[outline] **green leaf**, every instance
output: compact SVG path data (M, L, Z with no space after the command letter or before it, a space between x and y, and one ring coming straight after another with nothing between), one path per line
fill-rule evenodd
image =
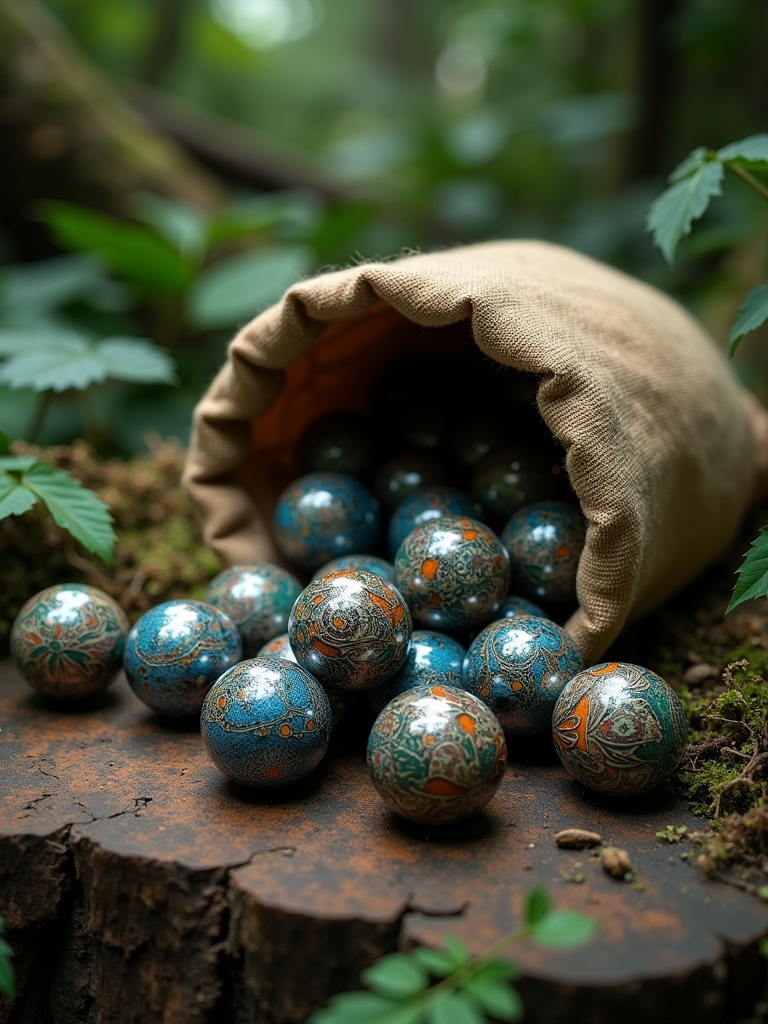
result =
M535 887L528 892L525 900L524 915L524 919L527 925L532 926L542 919L550 912L551 906L551 901L546 891L539 887Z
M652 234L655 244L660 248L668 263L672 263L677 246L683 237L690 233L692 222L704 214L714 196L721 194L721 185L724 172L723 164L716 160L708 160L682 180L678 180L656 198L649 209L646 221L647 230Z
M115 272L146 294L178 294L186 288L196 269L170 245L145 226L131 223L70 203L48 202L43 205L42 218L49 226L56 241L67 248L96 254Z
M0 993L4 995L8 1000L13 1000L15 995L15 975L13 966L9 957L0 953Z
M523 1006L522 1001L517 991L506 982L475 976L465 984L464 991L471 995L484 1011L491 1016L500 1020L514 1022L520 1020L523 1015Z
M729 336L730 350L730 355L733 356L743 336L761 326L768 318L768 282L755 288L748 293L739 311L737 319L732 328Z
M509 980L520 976L520 968L513 962L506 960L497 959L485 963L477 972L474 976L481 978L487 978L493 980Z
M307 1024L418 1024L422 1018L423 1012L420 1006L397 1003L378 995L367 992L357 991L339 994L331 999L328 1006L317 1012L311 1016Z
M148 192L139 192L134 197L133 204L137 217L156 229L159 234L183 255L197 261L201 259L206 249L208 233L208 216L203 210L190 204L170 199Z
M429 1024L485 1024L484 1016L472 1000L459 992L446 992L431 1000L426 1006L426 1018Z
M104 282L103 271L93 259L78 255L67 255L31 263L11 266L4 270L0 290L0 297L5 305L24 309L32 308L38 313L54 309L83 296Z
M595 920L575 911L563 910L553 910L533 926L531 930L531 936L538 944L555 948L565 948L581 944L590 938L594 932L596 925Z
M201 328L230 327L248 320L265 307L278 300L286 289L308 272L311 260L311 251L302 245L285 245L240 254L215 263L201 274L189 294L189 317L194 325Z
M454 971L467 963L470 958L469 951L463 942L456 937L449 934L443 939L442 950L452 961Z
M362 973L362 980L376 993L389 999L404 999L420 993L428 986L429 980L426 971L415 959L405 953L394 953L382 957Z
M11 438L7 433L0 431L0 457L7 456L10 450Z
M729 612L743 602L757 598L768 596L768 526L763 526L744 557L742 565L738 571L738 579L726 612Z
M35 505L38 499L20 480L18 476L12 476L7 473L0 472L0 521L12 515L22 515Z
M717 151L717 158L724 163L735 163L751 170L764 171L768 170L768 134L762 133L729 144Z
M698 147L689 154L672 172L668 178L668 182L673 183L682 180L690 176L701 168L711 157L711 151L705 147Z
M176 383L175 364L168 352L145 339L129 337L110 337L102 340L97 347L98 354L104 364L108 377L118 380L136 383Z
M455 966L454 959L443 951L426 947L417 947L411 951L411 957L433 976L443 978L454 972Z
M107 563L111 564L112 552L116 538L112 525L112 518L106 505L96 494L86 488L77 480L64 471L53 468L38 461L23 475L23 483L29 491L43 502L58 525L67 531L88 550L98 555Z

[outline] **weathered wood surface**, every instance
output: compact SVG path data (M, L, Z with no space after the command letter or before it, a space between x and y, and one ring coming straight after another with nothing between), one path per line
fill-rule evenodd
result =
M528 1024L630 1024L635 1021L733 1022L759 989L764 973L757 942L768 930L768 907L735 888L707 881L679 855L687 848L659 843L654 834L669 823L702 826L669 791L622 806L586 795L548 755L513 749L507 777L487 812L468 823L441 831L398 823L371 789L362 754L366 714L351 715L330 756L313 778L284 797L253 795L229 785L208 761L196 730L169 729L134 697L122 678L97 704L78 710L59 712L34 697L7 662L0 665L0 908L17 954L20 994L14 1008L0 1008L0 1021L68 1024L299 1023L336 991L356 986L360 970L385 951L457 933L476 951L517 925L524 895L533 884L545 885L557 906L577 908L599 919L598 935L581 949L555 952L520 944L513 954L525 971L520 983ZM611 879L587 852L557 849L553 834L569 825L590 828L629 852L642 888Z

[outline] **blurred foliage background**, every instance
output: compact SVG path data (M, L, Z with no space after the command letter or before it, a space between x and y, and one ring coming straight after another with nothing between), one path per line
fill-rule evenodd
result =
M83 436L105 455L141 451L148 433L187 440L192 407L220 363L233 331L300 277L352 261L500 237L540 237L565 243L650 281L681 299L723 345L744 293L765 278L765 211L747 188L730 188L668 269L643 227L647 208L674 166L696 145L715 147L766 129L768 83L762 62L768 49L768 7L763 0L390 0L28 0L0 0L0 146L4 166L0 205L0 432L49 445ZM764 397L768 381L764 331L746 339L736 361L737 373Z

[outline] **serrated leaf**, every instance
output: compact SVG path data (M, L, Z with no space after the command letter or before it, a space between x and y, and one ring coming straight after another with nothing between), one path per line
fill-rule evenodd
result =
M427 1004L425 1016L428 1024L485 1024L485 1017L470 998L459 992L447 992L432 1000Z
M34 506L38 500L36 495L29 490L16 476L11 476L0 471L0 520L13 515L22 515Z
M147 192L139 192L133 198L133 205L138 218L151 226L183 255L197 260L202 257L206 247L208 232L208 216L203 210L190 204Z
M81 343L85 337L81 332L59 326L45 326L35 323L28 326L0 329L0 358L25 354L32 350L45 350L58 347L67 348L77 343Z
M50 338L45 346L34 344L29 350L8 356L0 368L0 383L12 388L32 388L37 391L51 390L61 392L71 388L82 389L106 379L107 371L93 343L85 336L72 332L61 332Z
M7 455L0 458L0 473L5 473L7 472L15 474L29 470L32 466L40 461L36 456L13 456Z
M3 271L0 296L4 305L23 310L33 306L37 313L56 308L83 296L104 282L103 272L94 259L77 255L67 255L30 263L10 266Z
M721 194L721 185L724 172L723 164L716 160L710 160L702 165L690 175L672 185L654 200L649 209L646 221L647 230L651 233L655 244L660 248L668 263L672 263L677 246L683 237L690 233L692 223L706 212L712 197Z
M722 162L736 163L751 170L763 171L768 170L768 134L761 133L727 145L718 150L717 155Z
M31 492L43 502L58 525L67 531L88 550L96 554L110 565L112 558L112 552L116 538L112 525L112 518L106 505L99 497L66 472L38 462L24 474L23 483Z
M768 320L768 282L755 288L749 292L739 310L737 318L730 332L729 339L731 357L735 353L742 338L748 333L756 329Z
M97 347L97 351L104 364L108 377L118 380L137 383L177 383L174 360L165 350L145 339L129 337L110 337L102 340Z
M575 911L563 910L553 910L533 926L531 930L531 936L538 944L555 948L566 948L578 945L589 939L594 932L596 925L595 920Z
M738 571L738 579L726 612L729 612L743 602L757 598L768 596L768 526L763 526L744 557L742 565Z
M471 995L484 1011L493 1017L503 1021L514 1022L520 1020L523 1015L523 1004L518 992L510 985L502 981L476 976L465 983L464 991Z
M311 251L302 245L285 245L244 253L219 261L208 268L199 276L189 295L189 316L192 323L200 328L231 327L249 319L265 307L277 301L285 290L303 276L310 267Z
M411 956L432 975L436 977L446 977L455 971L454 959L443 951L427 947L417 947L411 951Z
M41 215L50 228L56 241L68 248L97 255L115 272L146 294L178 294L186 288L195 273L195 267L184 259L172 246L143 225L130 223L72 203L48 202L43 205Z
M531 926L541 920L550 912L551 906L551 902L548 894L543 888L535 887L528 892L526 896L524 908L524 919L527 925Z
M390 999L404 999L420 993L428 986L429 981L426 971L416 960L404 953L394 953L382 957L362 973L361 978L375 993Z
M672 172L668 177L668 181L672 183L680 181L690 176L702 167L712 152L705 147L698 147L689 154Z

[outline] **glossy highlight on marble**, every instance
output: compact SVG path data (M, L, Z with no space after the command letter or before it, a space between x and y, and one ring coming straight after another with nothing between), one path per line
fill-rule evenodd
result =
M391 456L379 469L374 477L373 486L374 492L384 507L391 512L399 502L411 494L426 487L447 484L449 474L439 457L434 452L411 450Z
M438 519L445 515L452 515L479 518L482 511L478 503L457 488L443 485L423 488L404 498L395 508L390 518L388 528L388 545L390 553L394 557L400 545L411 531L422 524Z
M82 699L106 689L115 678L121 666L125 641L129 627L126 615L113 598L95 587L83 584L71 583L48 587L29 598L21 608L13 623L10 636L11 657L21 675L33 689L47 697L65 701Z
M145 704L160 715L173 718L184 718L199 714L206 693L219 676L242 659L242 645L236 625L223 611L205 602L179 599L162 603L144 613L131 629L125 646L123 669L133 691Z
M401 694L388 704L375 721L368 739L367 761L374 787L391 810L410 821L427 824L449 823L462 820L484 808L495 794L504 775L506 760L506 743L502 727L487 706L471 694L453 687L434 685L419 687Z
M270 657L288 660L296 662L296 658L290 645L290 639L288 633L284 632L273 638L263 645L256 653L253 657Z
M395 558L396 584L407 601L415 622L422 627L451 632L462 630L489 621L508 593L510 566L506 550L492 529L472 518L447 515L414 529L400 546Z
M558 463L552 461L549 451L526 445L515 445L493 451L478 464L473 474L470 488L473 497L479 501L484 511L483 518L493 526L500 528L506 523L510 516L524 506L532 503L561 498L565 484L560 476L564 476Z
M546 611L534 602L515 595L510 595L503 601L496 614L496 618L510 618L520 615L530 615L544 618L548 617Z
M463 688L462 669L466 650L458 641L442 633L426 630L413 630L410 649L402 667L386 682L371 691L371 702L378 713L390 701L404 692L425 685L442 685Z
M408 653L412 630L411 616L402 596L394 586L380 577L362 570L340 570L310 583L296 602L289 621L288 634L298 663L325 685L352 690L369 689L384 682L402 666Z
M329 746L332 726L331 708L328 697L316 679L294 662L272 658L256 658L243 661L226 671L212 686L203 703L201 713L201 733L208 755L219 770L229 778L245 786L272 789L290 785L309 774L321 761Z
M536 503L523 507L510 518L502 531L501 539L509 554L511 566L511 588L520 595L546 605L573 604L576 600L576 575L586 536L586 521L579 507L570 503L553 501Z
M310 573L332 559L360 551L375 551L379 543L380 517L378 502L364 485L349 475L333 472L315 472L296 479L280 494L274 510L274 529L275 541L281 554L294 565Z
M673 689L657 674L641 666L629 663L611 662L592 666L579 673L565 686L556 703L551 727L556 751L565 768L586 787L602 793L635 795L646 792L666 781L682 757L686 743L686 723L681 703Z
M529 616L519 616L493 622L479 633L468 650L463 669L464 687L487 704L496 715L507 734L521 737L550 732L555 704L562 689L583 667L580 655L571 637L560 627L548 619Z
M225 612L234 622L240 634L244 657L252 657L269 640L286 630L289 615L295 601L302 589L302 585L294 575L281 567L268 562L258 561L229 568L216 576L208 586L204 596L204 600Z
M312 578L314 580L344 569L360 569L380 576L390 582L394 583L394 565L384 559L374 555L362 554L350 554L332 560L319 568L314 574Z

